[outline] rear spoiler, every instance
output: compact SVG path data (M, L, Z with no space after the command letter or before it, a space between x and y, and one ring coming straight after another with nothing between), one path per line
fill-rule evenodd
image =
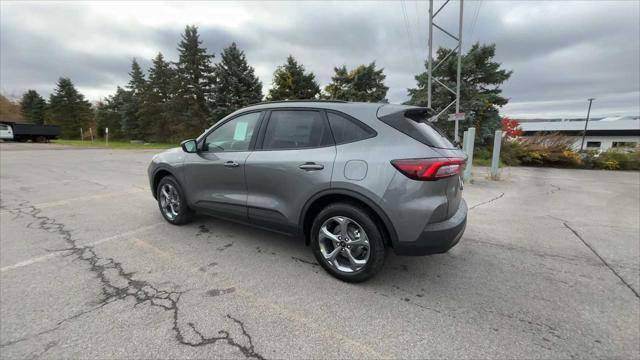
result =
M383 105L378 109L377 113L377 117L380 119L384 118L399 117L404 117L409 118L417 122L421 122L425 120L430 121L434 121L430 119L437 114L433 109L423 107L419 107L403 105Z

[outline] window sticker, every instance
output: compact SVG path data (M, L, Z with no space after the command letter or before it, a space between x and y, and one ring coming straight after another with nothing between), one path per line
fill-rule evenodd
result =
M247 130L248 126L248 123L244 122L240 122L236 124L233 140L238 141L245 141L246 139Z

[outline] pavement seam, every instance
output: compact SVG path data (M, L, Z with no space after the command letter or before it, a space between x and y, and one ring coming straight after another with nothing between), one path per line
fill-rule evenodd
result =
M564 226L568 229L600 260L614 275L618 277L623 284L630 290L632 291L636 298L640 299L640 294L603 258L586 240L574 229L564 220L562 222Z
M497 200L503 197L506 194L503 192L502 191L499 195L486 201L479 203L469 208L469 210L472 210L480 206L488 204Z

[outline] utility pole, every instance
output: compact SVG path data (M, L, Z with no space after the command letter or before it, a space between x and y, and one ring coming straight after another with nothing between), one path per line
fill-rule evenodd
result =
M458 47L457 75L456 96L456 114L460 114L460 96L461 74L462 39L463 17L463 0L460 0L459 20ZM459 142L459 119L457 116L455 117L454 140L456 143Z
M581 153L583 151L586 134L588 124L590 115L590 110L592 105L592 101L596 99L594 98L589 98L588 100L589 102L588 111L585 123L580 150Z
M433 116L429 121L435 121L452 106L456 104L456 114L449 119L455 121L455 130L454 141L459 143L459 120L464 120L464 114L460 114L460 97L461 75L462 38L464 0L459 0L459 14L458 35L457 37L434 22L436 17L451 0L445 0L444 4L439 7L437 11L433 12L433 0L429 0L429 25L428 58L428 80L427 91L428 95L427 104L428 108L432 108L432 86L434 81L441 86L454 95L455 99L443 109L440 110L437 115ZM444 84L437 79L433 78L432 73L439 67L456 51L458 57L457 70L457 78L455 91ZM444 56L438 64L433 65L433 31L434 27L446 35L458 42L457 46Z

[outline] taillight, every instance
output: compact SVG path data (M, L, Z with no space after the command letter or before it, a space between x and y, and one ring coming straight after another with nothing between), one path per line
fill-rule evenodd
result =
M393 166L406 176L414 180L431 181L458 175L464 170L465 160L460 158L430 158L428 159L409 159L395 160L391 161Z

